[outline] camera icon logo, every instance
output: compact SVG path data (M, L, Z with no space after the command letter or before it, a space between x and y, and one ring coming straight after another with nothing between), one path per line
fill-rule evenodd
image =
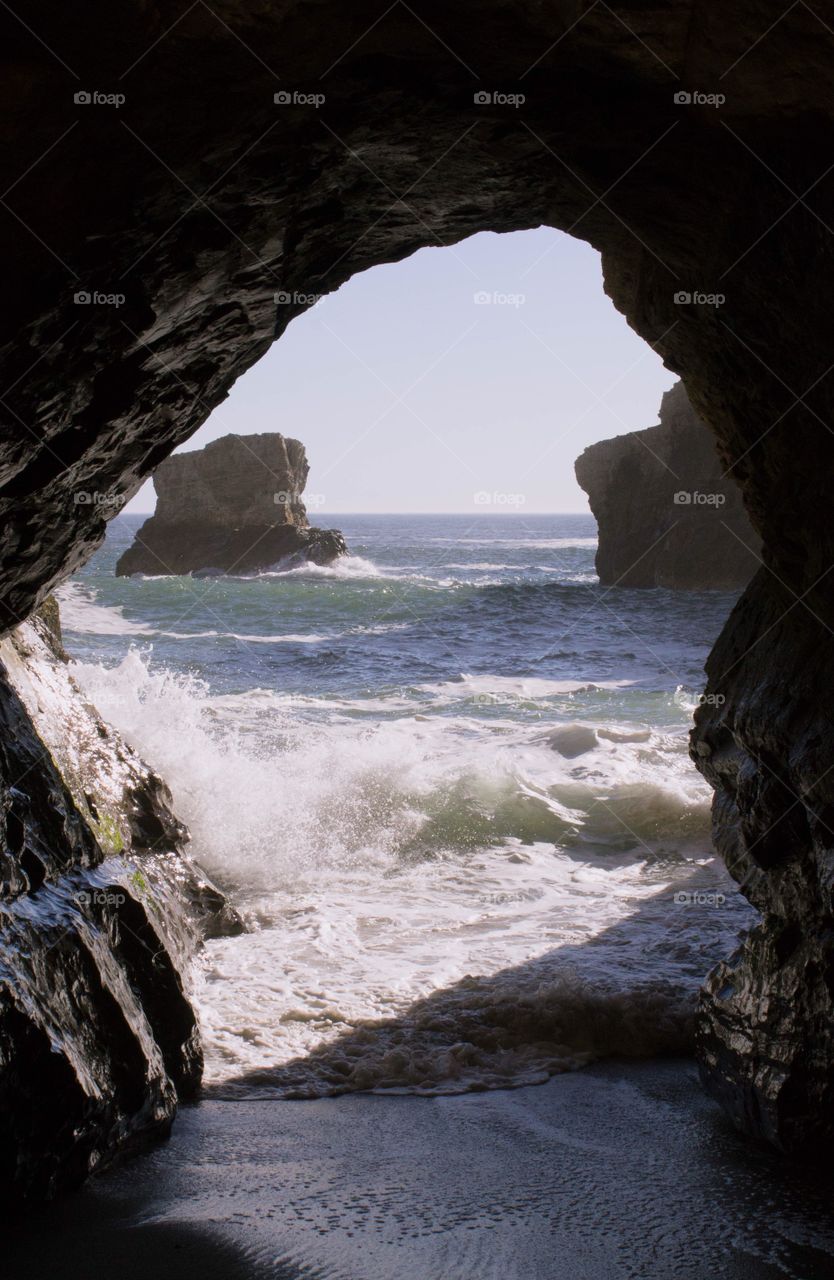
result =
M74 103L78 105L89 105L92 101L92 96L90 92L86 91L78 91L74 93L73 98Z
M77 291L74 295L74 303L77 305L90 305L92 301L92 295L87 291L81 290L83 291Z
M679 291L674 294L674 298L673 300L676 305L688 305L692 303L692 294L687 291Z
M687 105L692 103L692 94L687 91L679 91L674 94L674 103L680 105Z
M492 93L485 91L479 91L474 93L473 100L475 105L489 105L492 101Z
M692 494L686 491L679 491L674 494L673 501L675 505L692 505Z
M291 103L292 99L292 95L287 91L278 91L273 95L273 100L276 105L286 105Z

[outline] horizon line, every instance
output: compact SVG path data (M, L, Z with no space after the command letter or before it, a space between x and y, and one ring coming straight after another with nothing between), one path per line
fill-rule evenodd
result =
M325 515L383 515L387 516L406 515L436 516L449 515L475 516L480 515L499 515L509 518L525 515L531 516L592 515L591 510L531 511L508 510L494 511L447 510L439 511L411 511L405 510L391 511L342 510L331 509L320 514ZM134 515L155 515L155 509L120 511L117 517L127 514ZM315 513L307 512L308 516Z

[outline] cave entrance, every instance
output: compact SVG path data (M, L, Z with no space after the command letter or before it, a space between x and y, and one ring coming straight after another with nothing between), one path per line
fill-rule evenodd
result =
M650 423L673 378L604 297L598 254L559 232L544 229L503 236L486 234L356 277L303 314L180 454L238 436L235 449L277 428L306 445L312 470L303 496L312 522L342 529L349 554L329 564L284 562L207 578L165 574L165 560L214 509L202 499L208 471L176 494L182 527L170 527L146 576L116 577L114 569L132 539L143 545L147 490L112 524L107 544L62 592L65 638L85 692L173 788L175 809L193 831L192 851L254 927L245 936L208 941L200 987L210 1087L291 1095L382 1085L443 1091L517 1082L623 1048L624 1026L641 1026L644 1052L689 1048L688 1007L698 977L729 948L745 909L709 856L708 790L689 761L686 738L707 652L732 602L728 593L633 589L595 579L596 526L573 475L573 461L588 443ZM231 451L219 473L218 492L238 493L237 464L250 482L250 447L239 462ZM646 504L663 502L673 525L672 486L696 481L675 475L658 498L641 472ZM668 468L643 431L637 444L661 473ZM509 1005L527 1010L521 1027L500 1024ZM265 490L296 483L263 466ZM480 977L468 1000L459 986L468 973ZM369 1040L354 1032L364 1019L376 1027Z
M829 516L832 440L829 277L834 173L825 160L830 136L830 29L813 4L793 4L773 23L750 5L731 15L719 7L499 4L339 6L310 5L132 5L104 43L97 5L81 17L53 5L31 27L8 12L9 172L3 195L7 282L17 304L3 315L5 437L2 500L8 535L0 576L4 627L13 627L101 542L100 504L77 495L130 495L177 445L188 439L315 293L326 294L369 267L399 261L426 244L453 244L473 233L553 226L579 234L604 255L606 290L631 324L679 374L741 482L765 562L710 660L710 704L697 711L696 758L716 791L722 852L736 862L767 921L703 996L699 1053L706 1079L744 1129L794 1150L833 1132L831 993L812 976L831 973L831 642L834 534ZM79 1096L77 1115L113 1134L111 1104ZM56 879L88 857L71 841L52 857ZM145 1117L151 1109L142 1048L134 1076ZM473 634L495 622L486 604L470 625ZM314 641L310 661L326 671L328 650ZM218 764L215 783L221 793L232 775ZM240 742L255 732L241 715ZM402 630L391 655L408 651ZM276 317L276 290L290 297ZM46 1132L39 1113L34 1147Z

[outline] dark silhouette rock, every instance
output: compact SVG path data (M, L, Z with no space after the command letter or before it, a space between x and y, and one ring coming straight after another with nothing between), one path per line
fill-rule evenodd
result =
M662 399L659 425L596 443L585 450L575 462L576 479L586 492L600 531L596 565L601 584L641 588L662 587L676 589L737 589L746 585L760 564L760 540L745 514L740 491L719 460L714 436L693 410L682 382L678 382Z
M158 500L155 514L141 526L131 547L120 558L115 572L121 576L139 573L158 575L197 572L201 576L249 572L281 566L294 567L307 561L325 565L347 552L343 537L338 531L310 528L302 496L309 470L304 445L275 432L248 436L228 435L208 444L205 448L172 456L159 466L152 477Z

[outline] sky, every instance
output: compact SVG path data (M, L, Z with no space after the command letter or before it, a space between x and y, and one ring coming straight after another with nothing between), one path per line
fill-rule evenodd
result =
M573 461L589 443L657 423L661 394L676 380L646 343L632 331L603 292L600 255L586 243L548 228L508 234L482 233L451 247L424 248L405 261L361 272L294 321L263 358L236 382L227 399L179 451L198 448L223 435L276 431L304 442L311 468L305 498L313 523L316 513L425 512L508 513L587 512L587 502L573 475ZM155 495L148 481L125 510L148 512L154 508Z

